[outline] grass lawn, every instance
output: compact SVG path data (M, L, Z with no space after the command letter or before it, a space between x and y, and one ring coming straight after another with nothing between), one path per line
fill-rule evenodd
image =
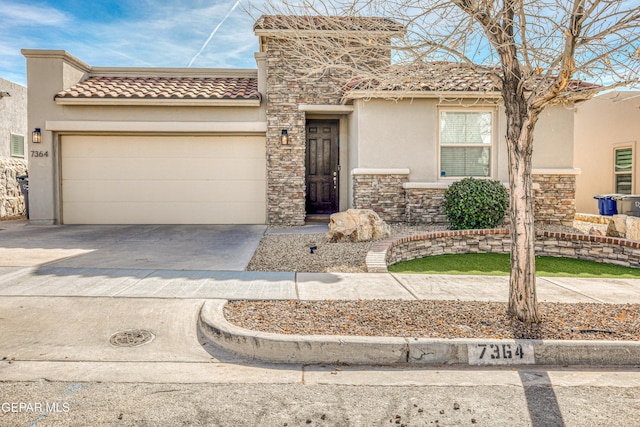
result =
M433 256L402 262L389 266L389 271L395 273L449 274L490 275L509 276L509 254L482 253L478 254L443 255ZM600 277L619 278L640 278L640 268L623 267L616 265L575 259L544 256L536 256L536 271L538 276L557 277L573 277L596 278Z

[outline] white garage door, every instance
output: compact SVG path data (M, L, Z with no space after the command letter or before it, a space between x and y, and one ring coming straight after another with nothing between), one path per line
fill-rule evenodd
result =
M61 145L62 215L64 224L264 224L266 220L266 180L265 137L255 136L63 136Z

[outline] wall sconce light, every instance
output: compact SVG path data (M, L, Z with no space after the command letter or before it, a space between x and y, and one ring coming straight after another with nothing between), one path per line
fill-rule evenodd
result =
M290 143L289 142L288 131L286 130L282 130L281 135L281 144L285 145Z
M3 91L1 91L0 94L0 98L6 97L10 97L11 96L9 92Z
M35 128L35 129L32 133L32 143L41 143L42 141L41 129L39 128Z

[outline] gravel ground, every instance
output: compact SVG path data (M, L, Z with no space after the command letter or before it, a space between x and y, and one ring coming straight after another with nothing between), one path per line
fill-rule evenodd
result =
M360 300L359 301L234 301L227 304L224 310L225 316L229 322L248 329L282 334L384 336L446 338L477 338L591 340L640 340L640 304L606 304L584 303L574 304L540 303L542 322L529 327L506 314L506 304L495 302L419 301Z
M230 322L248 329L287 334L387 336L450 338L465 338L566 339L640 340L640 305L540 303L542 323L529 327L509 317L504 303L445 301L361 301L321 301L317 302L291 301L231 301L225 308L225 316ZM323 234L289 234L285 235L265 235L246 270L259 271L344 272L366 272L365 257L373 243L328 243ZM392 237L447 229L442 226L414 226L396 224L392 226ZM588 234L591 228L603 225L576 221L574 227L540 226L545 230ZM318 246L312 255L309 246Z
M352 243L329 243L325 238L325 234L292 234L276 235L264 235L246 270L251 271L284 271L307 272L342 272L351 273L366 272L365 258L374 242ZM391 236L396 237L433 231L447 230L446 226L428 226L422 225L414 226L403 224L392 224L391 229ZM577 228L545 225L541 229L553 231L561 231L577 233L588 233L589 229L583 226L587 230L581 230ZM310 252L310 246L318 246L312 255Z

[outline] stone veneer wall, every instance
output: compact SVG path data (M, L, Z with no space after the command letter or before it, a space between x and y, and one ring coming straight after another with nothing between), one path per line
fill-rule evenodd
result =
M304 225L306 213L306 175L305 171L306 153L306 117L304 112L299 110L299 104L318 105L341 105L342 95L342 86L348 79L347 72L336 69L317 75L308 75L303 72L306 68L300 55L296 55L296 49L301 49L300 43L304 43L303 31L291 41L276 37L263 37L263 48L266 53L266 63L267 85L266 94L267 126L267 207L268 225ZM357 64L369 67L382 67L390 64L390 52L375 53L363 51L361 55L367 55ZM288 132L289 145L281 145L281 133L285 128Z
M576 176L573 174L533 174L533 180L534 184L538 184L539 188L534 190L534 198L535 220L549 224L555 224L568 226L572 226L575 218L576 211L575 202Z
M267 222L271 225L303 225L305 218L305 127L305 114L298 110L298 103L303 102L304 96L302 88L298 85L289 81L281 75L282 64L288 59L284 50L275 39L267 45L267 121L266 143L267 155ZM281 132L284 128L288 131L289 145L281 145Z
M405 192L402 185L408 181L408 173L392 174L394 173L376 174L358 173L354 170L353 177L353 191L354 199L353 201L355 209L371 209L377 213L383 220L390 222L401 222L405 221L406 203Z
M25 212L25 205L24 198L21 192L19 184L16 178L17 176L26 175L27 171L27 162L22 159L17 159L4 157L0 157L0 219L11 219L23 216Z
M511 241L508 229L487 229L485 230L465 230L436 232L379 241L372 248L367 256L366 264L369 272L387 272L387 266L403 261L435 255L470 253L509 253ZM557 256L602 262L631 267L640 267L640 242L617 238L565 233L537 231L535 245L536 255Z
M442 205L444 201L444 195L445 189L439 188L435 189L415 188L406 188L406 209L405 222L412 224L448 224L448 221L442 209Z
M354 207L359 208L366 208L374 210L386 220L388 216L390 221L405 221L412 224L449 224L443 211L442 206L444 199L445 188L417 188L406 185L402 192L398 190L396 197L389 203L383 203L384 198L375 194L381 188L386 188L376 177L358 178L354 175ZM534 174L533 178L534 186L534 208L536 221L549 224L572 226L575 218L575 174ZM404 204L405 210L404 219L398 220L401 215L398 211L402 204L398 199L402 194L405 198ZM508 213L505 218L505 225L509 222ZM394 184L390 183L387 188L392 189ZM387 196L390 191L385 191Z

